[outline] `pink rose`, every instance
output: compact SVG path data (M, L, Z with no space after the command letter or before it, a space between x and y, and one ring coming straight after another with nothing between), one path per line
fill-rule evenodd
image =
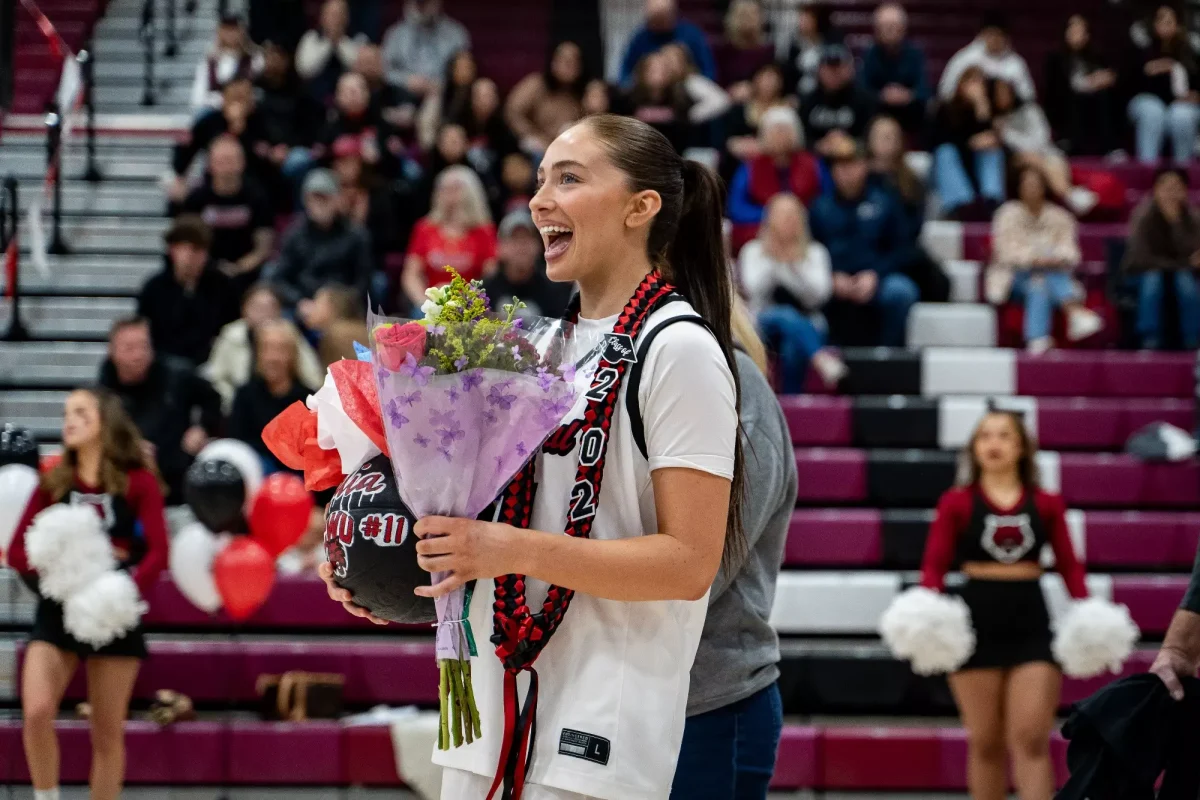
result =
M402 325L392 325L378 329L375 335L376 348L382 366L393 372L398 371L410 352L416 360L422 358L425 352L426 340L426 328L417 322L409 322Z

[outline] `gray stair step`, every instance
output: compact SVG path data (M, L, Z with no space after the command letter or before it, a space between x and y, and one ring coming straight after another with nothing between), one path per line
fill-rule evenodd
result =
M113 60L134 60L140 63L144 57L144 44L138 39L136 31L118 30L105 34L98 28L93 48L96 53L97 64ZM177 43L177 54L172 58L194 65L209 50L214 34L200 35L197 31L196 35ZM156 42L156 68L161 60L172 60L164 54L165 43L160 37Z
M114 58L106 61L97 60L95 67L96 86L125 85L135 81L139 86L144 79L145 67L141 61ZM155 64L153 77L160 81L187 82L189 86L194 77L196 64L180 59L167 59Z
M47 256L49 276L43 276L32 264L28 256L22 259L20 278L22 294L48 294L68 296L90 295L135 296L150 277L162 269L164 262L160 254L134 256L90 255ZM3 276L0 276L0 287L4 286Z
M137 156L113 154L107 155L97 154L97 165L105 177L122 180L157 181L171 170L171 157L168 151L152 151ZM0 174L12 175L20 179L44 179L46 172L46 159L44 153L40 154L32 150L20 150L8 151L0 144ZM63 160L63 170L68 179L82 175L86 168L86 155L80 146L68 148Z
M122 135L102 132L98 132L96 139L96 152L100 158L140 158L145 155L153 154L157 156L168 158L179 137L164 135ZM44 157L46 144L44 133L5 132L0 139L0 152L26 154L35 153ZM81 129L68 145L68 151L83 151L83 139L84 133Z
M21 310L22 321L32 336L47 339L105 339L111 326L116 320L134 313L137 303L131 298L53 298L31 297L22 299ZM0 300L0 328L7 327L11 312L11 300Z
M115 112L118 107L142 107L143 90L140 85L129 85L127 86L97 86L95 93L95 101L97 108ZM182 85L170 85L156 89L155 98L157 107L183 107L189 104L191 87L189 82Z
M156 254L162 253L162 236L171 221L165 218L134 218L98 217L63 217L61 233L65 243L75 253ZM26 218L22 216L20 231L22 251L27 252L29 244ZM46 237L50 237L50 219L45 219Z
M64 391L0 391L0 418L13 424L30 428L38 438L60 439L63 404L68 393Z
M86 385L96 380L99 366L106 356L106 345L102 343L60 342L32 342L14 343L0 342L0 384L32 388Z
M167 200L160 186L152 182L121 182L107 181L93 184L80 180L69 180L64 183L62 190L63 215L96 215L100 214L130 216L162 216L165 211ZM20 188L23 197L31 197L33 192L42 190L40 184L34 181L23 181Z

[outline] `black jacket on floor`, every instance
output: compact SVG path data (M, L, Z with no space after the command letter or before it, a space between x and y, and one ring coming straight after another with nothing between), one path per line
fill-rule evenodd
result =
M1154 675L1142 674L1123 679L1110 684L1075 706L1062 731L1064 737L1070 740L1067 757L1071 776L1055 800L1156 800L1195 800L1200 794L1200 679L1184 678L1185 698L1181 701L1173 700L1160 680ZM1160 774L1164 777L1159 793L1155 795L1155 784Z

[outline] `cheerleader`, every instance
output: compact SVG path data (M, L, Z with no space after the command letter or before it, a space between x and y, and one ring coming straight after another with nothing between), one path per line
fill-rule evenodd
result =
M166 565L168 548L160 482L141 436L115 396L101 389L73 391L66 399L62 433L63 459L43 477L20 522L9 554L9 566L28 577L35 589L37 581L25 555L25 531L39 512L57 503L93 507L110 537L119 564L130 571L143 597ZM78 641L65 630L62 605L44 597L39 602L22 669L23 742L36 800L59 800L59 751L54 725L63 696L80 661L86 661L92 749L90 784L92 800L115 800L120 796L125 772L124 724L140 662L148 655L140 627L98 650Z
M928 537L922 567L922 586L941 591L946 571L956 562L968 580L960 593L969 608L976 635L975 652L962 668L949 676L949 683L969 738L967 786L974 800L1002 800L1007 797L1006 752L1012 757L1014 782L1022 800L1050 800L1055 784L1048 743L1060 697L1062 673L1051 652L1052 634L1039 579L1042 573L1039 560L1044 545L1050 543L1067 589L1073 598L1086 598L1085 571L1073 552L1065 520L1065 509L1061 496L1040 490L1035 459L1037 446L1017 413L991 410L980 420L963 455L968 468L965 482L942 495Z
M723 558L734 561L744 552L741 449L738 434L739 392L730 330L731 280L723 255L720 184L711 170L681 158L662 134L633 118L597 114L562 133L545 152L530 208L546 245L547 274L552 280L579 284L577 343L605 340L604 355L594 376L582 376L578 402L551 441L505 491L501 522L429 517L416 524L418 561L425 570L453 572L444 582L417 592L437 596L477 578L469 619L475 631L491 631L495 649L472 660L473 684L484 735L472 744L434 754L444 768L442 797L460 800L491 798L645 800L668 798L683 732L690 672L704 624L708 592ZM361 615L348 592L330 586L330 594Z

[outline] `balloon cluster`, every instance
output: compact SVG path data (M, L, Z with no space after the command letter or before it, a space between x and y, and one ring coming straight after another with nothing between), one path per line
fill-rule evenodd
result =
M39 459L36 439L28 429L6 423L0 429L0 564L9 546L28 503L37 488L39 480L38 469Z
M299 477L281 472L263 479L261 458L245 443L227 439L214 441L201 451L185 477L185 498L197 521L183 528L171 539L170 570L177 588L197 607L211 614L223 609L234 620L247 619L267 600L275 579L275 558L296 543L307 528L314 503Z

